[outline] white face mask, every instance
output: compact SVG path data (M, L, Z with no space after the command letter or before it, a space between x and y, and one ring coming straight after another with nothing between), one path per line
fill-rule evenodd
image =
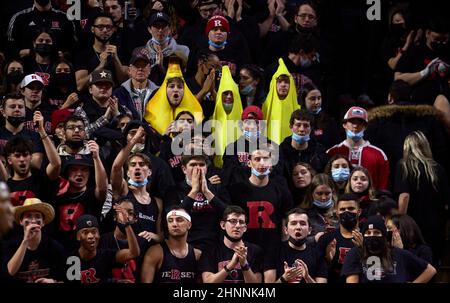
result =
M131 151L131 153L139 153L143 151L145 147L145 144L140 143L136 143L133 147Z

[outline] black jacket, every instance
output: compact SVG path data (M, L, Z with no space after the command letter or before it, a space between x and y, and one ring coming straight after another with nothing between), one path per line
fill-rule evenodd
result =
M430 144L434 159L448 170L450 162L448 157L450 146L450 137L448 132L446 132L442 116L433 106L427 105L388 105L375 108L369 111L369 124L364 137L372 144L383 150L389 159L390 167L390 177L395 176L396 163L403 157L403 147L404 141L407 135L414 131L420 130L424 133Z

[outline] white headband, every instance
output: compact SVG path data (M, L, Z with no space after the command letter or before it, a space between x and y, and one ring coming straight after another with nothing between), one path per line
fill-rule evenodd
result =
M191 222L191 216L187 213L183 211L177 210L173 210L169 212L166 217L167 221L170 216L177 216L182 217Z

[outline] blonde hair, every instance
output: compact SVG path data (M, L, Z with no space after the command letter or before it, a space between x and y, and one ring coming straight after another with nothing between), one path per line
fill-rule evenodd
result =
M401 167L404 174L404 180L411 176L416 182L417 188L418 190L420 186L419 182L421 173L420 164L423 165L426 178L430 181L433 187L437 190L438 180L436 173L437 162L433 158L430 146L428 141L424 134L420 131L414 131L405 138L403 149L403 158L401 162Z

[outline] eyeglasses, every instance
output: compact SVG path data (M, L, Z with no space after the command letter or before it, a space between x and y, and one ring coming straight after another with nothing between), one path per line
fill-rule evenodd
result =
M297 14L297 15L300 19L304 19L303 20L307 18L311 20L315 20L316 18L316 16L309 14Z
M115 27L112 25L94 25L92 26L100 30L101 31L105 29L109 31L113 29Z
M68 127L67 125L65 129L68 130L75 131L77 129L82 132L85 131L85 127L83 126L73 125L69 125Z
M232 219L229 219L225 221L228 222L232 225L234 226L238 224L239 222L239 225L245 226L246 224L247 223L243 220Z

